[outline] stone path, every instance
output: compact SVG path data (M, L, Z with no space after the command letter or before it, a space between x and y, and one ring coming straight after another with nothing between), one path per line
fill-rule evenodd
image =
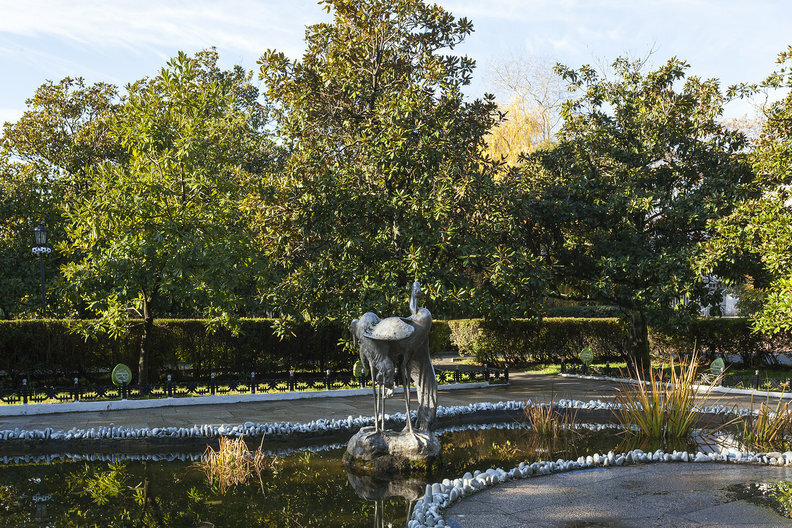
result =
M345 418L349 416L370 416L374 413L372 395L364 396L227 404L71 413L12 417L0 417L0 429L42 429L48 427L55 429L85 428L96 427L113 423L127 427L191 426L195 424L239 424L248 421L259 423L283 421L308 422L321 418ZM494 387L482 389L463 389L451 391L441 391L438 398L439 404L444 406L463 405L481 401L490 402L531 399L547 401L551 398L574 398L583 400L598 399L612 401L615 393L613 383L588 380L582 380L549 376L518 374L513 376L509 387ZM395 397L386 401L386 413L404 412L402 397Z
M445 518L453 528L492 528L496 527L567 528L610 527L614 528L687 527L749 527L764 528L792 526L792 519L785 519L768 508L749 503L729 488L741 483L772 482L792 479L792 469L772 466L753 466L707 463L657 463L637 466L589 469L533 478L502 484L478 493L459 502L446 511Z
M42 429L49 427L58 430L67 430L73 427L88 428L114 424L127 427L190 427L196 424L239 424L249 421L260 423L284 421L308 422L321 418L345 418L349 416L369 416L374 413L371 395L348 397L189 406L126 410L103 411L10 417L0 417L0 429ZM586 401L597 399L609 402L614 401L619 383L544 375L514 373L510 376L510 386L479 389L464 389L439 392L438 403L443 406L462 405L478 402L492 402L530 399L537 401L565 398ZM752 403L749 396L727 396L719 395L710 400L709 405L718 403L748 407ZM386 413L403 412L404 404L400 396L386 401ZM763 400L756 398L756 405Z

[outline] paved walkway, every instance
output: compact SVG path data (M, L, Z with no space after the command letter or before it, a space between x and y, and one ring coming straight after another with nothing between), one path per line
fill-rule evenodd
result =
M358 396L228 404L221 404L147 409L104 411L11 417L0 417L0 429L42 429L48 427L55 429L85 428L96 427L112 423L129 427L191 426L197 424L239 424L248 421L262 423L282 421L307 422L321 418L343 419L349 416L370 416L374 413L372 395ZM512 376L510 385L506 387L493 387L482 389L461 389L450 391L439 391L438 402L442 406L463 405L478 402L495 402L507 400L524 400L528 399L548 401L552 398L573 398L587 401L592 399L613 400L615 392L613 383L551 376L517 374ZM404 411L404 400L397 395L386 401L386 413Z
M511 482L483 491L461 501L447 510L445 517L453 527L472 528L491 528L495 527L568 528L609 527L615 528L686 527L749 527L764 528L792 526L792 519L785 519L768 508L749 503L737 490L744 483L772 483L782 480L792 480L792 470L784 467L766 466L740 466L728 464L657 463L637 466L589 469Z
M145 409L86 412L12 417L0 417L0 429L41 429L49 427L58 430L67 430L73 427L87 428L113 424L128 427L190 427L196 424L239 424L249 421L260 423L284 421L308 422L321 418L342 418L373 415L373 398L368 395L347 397L188 406ZM509 400L523 400L546 401L562 398L586 401L593 400L614 401L619 384L613 382L543 375L513 373L510 378L509 386L439 392L438 403L443 406L462 405L478 402L495 402ZM747 407L751 405L751 396L714 395L709 404L719 403ZM403 399L398 395L386 402L386 413L404 411ZM756 398L756 404L763 400Z

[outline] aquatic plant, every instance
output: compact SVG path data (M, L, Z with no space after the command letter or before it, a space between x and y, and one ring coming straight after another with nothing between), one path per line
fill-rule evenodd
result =
M616 400L620 407L614 411L625 433L632 434L636 433L652 439L665 440L688 438L698 425L700 414L700 406L708 399L713 388L720 382L721 376L717 376L707 387L697 389L696 384L698 369L697 357L694 353L688 360L676 364L672 358L668 370L670 379L664 380L665 367L659 371L650 369L646 381L639 375L635 383L621 383ZM698 398L699 406L695 405Z
M125 482L127 474L125 464L108 464L107 471L89 467L87 463L81 472L71 474L66 477L66 485L77 494L89 496L96 505L102 506L108 504L112 498L119 497L127 488Z
M565 431L572 431L576 420L576 410L559 410L555 408L553 399L552 397L550 403L545 405L530 401L525 403L522 415L522 422L526 424L534 434L544 437L556 437Z
M266 471L277 467L278 459L265 454L261 445L254 451L250 451L242 436L236 438L224 437L220 439L219 449L215 451L211 446L207 446L203 459L196 464L204 473L210 482L219 484L220 494L224 494L232 486L244 483L252 474L256 473L263 493L264 485L262 474Z
M778 449L788 446L787 439L792 431L792 411L789 400L782 405L783 399L779 398L774 408L770 403L769 398L761 403L758 410L754 412L754 405L752 397L750 414L742 417L741 439L747 448Z

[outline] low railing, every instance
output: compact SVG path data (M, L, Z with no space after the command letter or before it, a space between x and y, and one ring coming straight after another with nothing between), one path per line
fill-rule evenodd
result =
M597 376L618 377L625 377L624 369L612 367L607 362L606 366L597 366L595 367L577 363L568 363L562 360L560 373Z
M717 382L717 386L762 391L789 392L792 387L792 378L773 378L761 377L758 370L754 375L747 375L725 374L718 380L716 375L700 371L697 382L703 385L708 385ZM601 376L621 378L628 378L632 377L624 368L613 368L608 365L604 366L590 367L580 364L566 364L562 361L561 368L561 373ZM666 370L656 373L658 378L664 381L670 380L670 373Z
M739 375L725 374L718 385L725 387L754 390L782 392L788 392L792 386L792 379L772 378L766 378L762 377L757 373L753 375ZM706 383L714 381L714 376L710 375L704 375L702 381Z
M25 377L19 387L0 389L0 400L7 404L28 404L79 401L101 401L130 399L180 398L202 396L296 392L353 389L371 387L371 377L356 377L350 374L326 372L325 375L292 373L261 377L252 372L246 376L239 376L235 379L220 379L211 374L208 380L172 381L170 374L164 383L116 386L80 383L79 378L74 378L74 384L67 386L38 385ZM508 369L485 368L473 369L435 370L438 384L473 383L478 382L507 383L509 378ZM398 374L395 383L401 385Z

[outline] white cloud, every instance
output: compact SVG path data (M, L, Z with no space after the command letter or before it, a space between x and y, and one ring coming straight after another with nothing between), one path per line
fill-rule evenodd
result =
M74 0L67 2L56 0L0 0L0 33L36 38L54 38L89 46L118 47L134 50L144 47L159 48L201 48L211 45L256 56L274 44L301 42L305 24L321 18L323 14L315 3L299 0L286 7L283 2L268 1L238 0L219 2L207 0L159 2L148 0L137 1L119 0L99 3L94 0ZM288 52L298 51L292 45Z

